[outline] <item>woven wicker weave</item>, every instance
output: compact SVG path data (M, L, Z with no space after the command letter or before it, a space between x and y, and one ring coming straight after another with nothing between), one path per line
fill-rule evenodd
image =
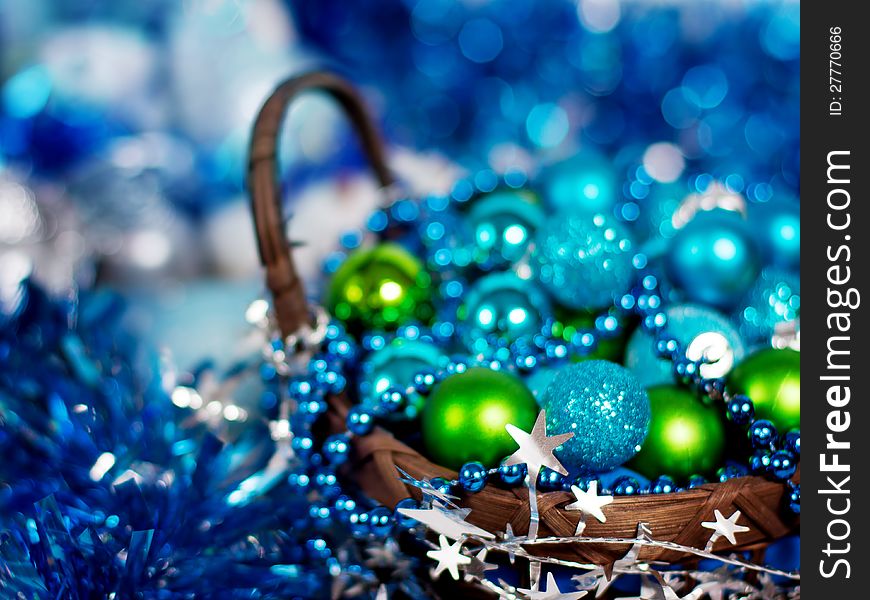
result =
M316 72L290 79L278 87L265 103L254 126L249 167L249 187L261 258L266 271L266 282L272 293L277 326L285 338L309 323L311 317L302 284L295 268L285 233L276 169L277 138L287 106L301 91L316 90L328 93L340 103L358 133L364 149L380 182L386 187L393 180L386 166L384 149L358 95L346 81L329 73ZM750 531L740 535L738 546L731 546L724 537L715 542L714 552L759 548L799 528L799 519L782 510L788 486L751 475L672 494L619 497L606 508L607 523L589 520L584 536L634 538L638 523L647 523L656 539L702 549L710 537L710 530L701 527L701 521L711 521L716 508L726 515L741 510L741 523L750 525ZM456 479L456 472L434 464L381 428L371 434L354 440L354 458L348 472L368 496L389 507L408 496L419 497L420 491L399 481L397 466L419 479L438 477ZM490 484L481 492L463 497L462 505L472 509L468 521L491 532L503 531L509 522L518 536L527 532L530 520L527 489L506 490ZM568 491L539 494L540 537L573 535L580 515L562 508L574 498ZM625 545L587 544L554 544L529 547L530 551L561 559L605 564L625 554ZM329 418L333 431L344 431L348 403L344 397L331 398ZM675 561L685 557L673 550L648 546L641 551L641 559Z

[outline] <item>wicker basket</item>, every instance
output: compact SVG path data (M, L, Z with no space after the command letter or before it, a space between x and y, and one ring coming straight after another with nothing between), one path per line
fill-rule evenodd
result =
M276 145L286 107L300 92L311 90L326 92L338 101L351 121L380 183L387 187L393 180L386 166L384 149L358 95L349 83L330 73L315 72L290 79L279 86L265 103L254 125L249 166L249 186L261 260L266 270L266 283L272 293L277 326L284 337L290 338L310 324L312 316L293 260L290 243L286 240L277 175ZM655 539L703 549L711 533L700 524L711 519L716 508L726 515L740 509L743 523L751 525L750 531L741 535L737 546L731 545L723 537L716 542L713 551L755 550L761 553L770 542L798 529L799 518L782 511L787 485L751 475L676 493L616 498L608 507L606 524L591 519L583 534L591 537L634 538L638 523L647 523ZM401 483L395 467L401 468L417 479L456 478L456 472L434 464L381 428L354 442L354 459L348 471L365 493L378 502L391 507L407 496L421 497L419 489ZM500 532L509 522L518 536L527 532L530 521L527 489L506 490L490 484L481 492L463 497L460 504L471 509L468 521L491 532ZM581 513L562 510L574 497L562 491L539 494L540 536L572 537ZM604 565L625 554L625 545L585 544L532 545L529 551L550 557ZM329 422L333 431L344 431L349 402L341 395L330 400ZM687 557L676 550L649 546L641 551L640 559L674 562ZM793 481L799 482L799 470Z

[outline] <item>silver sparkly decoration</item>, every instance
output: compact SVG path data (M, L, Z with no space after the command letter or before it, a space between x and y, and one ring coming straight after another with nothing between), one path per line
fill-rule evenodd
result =
M555 449L573 436L572 432L550 436L546 436L546 410L541 410L538 415L532 431L528 433L511 424L507 424L505 428L520 448L506 459L504 464L509 466L521 464L527 464L527 473L525 481L529 491L530 519L528 538L533 539L537 538L538 527L540 518L538 510L536 485L541 468L545 466L564 475L569 474L553 453Z
M713 530L714 532L707 544L706 549L711 550L716 541L721 537L725 537L731 544L736 544L736 539L735 534L750 531L750 528L736 524L741 514L740 510L735 511L730 517L725 518L719 510L715 509L714 514L716 521L712 522L701 522L702 527Z
M489 550L487 547L483 547L478 553L471 558L471 562L465 567L464 580L469 582L472 581L480 581L486 579L486 572L492 570L497 569L497 565L486 562L487 555Z
M437 565L434 569L433 578L437 579L446 569L454 580L459 580L459 566L463 565L467 565L472 562L471 557L466 556L461 553L462 547L462 541L457 541L452 544L448 543L447 539L443 534L439 536L439 549L427 552L427 556L437 561Z
M494 535L465 521L468 512L452 510L437 506L430 509L399 509L398 512L403 515L414 519L425 525L434 532L454 540L458 540L464 536L475 536L488 539L495 539Z
M597 492L598 480L593 480L589 485L588 491L584 491L576 485L571 485L571 490L575 497L575 502L565 506L565 509L571 511L581 511L582 515L577 525L575 535L580 536L585 529L586 523L585 519L587 515L593 516L600 522L606 522L606 517L601 509L613 502L613 496L599 496Z
M587 595L588 591L561 592L552 573L548 571L547 578L546 590L542 591L535 589L527 589L519 588L516 590L526 595L531 600L576 600Z

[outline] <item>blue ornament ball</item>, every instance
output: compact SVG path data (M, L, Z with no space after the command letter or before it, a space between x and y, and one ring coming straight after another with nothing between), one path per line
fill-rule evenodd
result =
M701 368L701 376L705 378L719 378L728 373L731 367L743 359L746 353L746 347L737 329L726 316L713 309L693 304L683 304L669 307L665 312L667 320L666 329L668 336L677 341L684 351L693 346L699 351L708 344L704 340L729 349L730 359L727 354L721 360ZM642 328L638 328L631 336L626 347L625 364L635 375L644 387L674 383L673 362L659 356L656 350L656 343L652 334ZM699 337L712 332L720 337L713 336Z
M777 439L778 434L775 426L770 420L760 419L752 423L747 433L750 441L753 448L761 449L770 447Z
M551 209L558 211L572 211L590 214L610 212L617 198L618 181L614 168L604 156L592 151L584 151L570 158L545 167L540 177L542 191L545 201Z
M473 233L473 255L477 263L496 266L513 263L523 257L535 232L544 220L545 216L536 195L527 190L500 189L473 199L466 218L466 223Z
M458 317L463 325L464 339L471 349L476 351L488 349L489 345L485 338L489 335L494 335L507 340L512 341L522 336L538 333L551 312L549 300L538 290L533 281L521 278L512 272L501 272L485 276L475 282L458 311Z
M600 360L591 360L565 366L556 375L545 391L542 404L547 411L547 428L550 433L574 432L574 437L565 442L555 453L569 471L601 472L610 470L624 463L638 452L647 434L651 416L649 399L644 389L630 371L617 364Z
M791 323L798 318L800 309L800 275L766 267L741 301L735 314L735 320L744 339L751 344L768 345L774 335L776 327L781 324Z
M539 281L558 302L567 307L581 309L593 309L610 305L615 297L620 297L630 288L635 274L632 260L635 253L634 242L630 233L623 225L612 217L601 213L589 214L578 212L563 212L555 215L546 221L537 232L533 260Z
M487 469L479 462L470 462L464 464L459 471L459 482L463 490L467 492L474 493L481 491L486 486Z
M772 475L779 480L788 480L795 474L797 467L797 461L793 455L789 452L784 450L780 450L771 454L769 469Z
M499 468L499 476L504 484L511 487L520 485L524 480L527 473L527 469L525 464L521 464L507 465L502 463Z
M415 375L425 371L432 371L445 367L449 359L436 345L428 341L397 338L384 347L374 352L366 358L361 367L359 389L363 406L370 408L376 405L387 390L393 389L406 391L406 401L401 410L394 414L394 418L413 418L417 416L425 401L423 396L415 389Z
M753 231L765 256L765 263L775 265L790 270L798 270L800 265L800 204L797 199L786 196L777 198L765 203L750 204L748 215L750 221L753 225Z
M717 209L698 214L673 237L666 256L666 268L669 279L681 290L689 301L707 304L723 309L734 307L755 281L761 269L761 254L743 219L734 212Z

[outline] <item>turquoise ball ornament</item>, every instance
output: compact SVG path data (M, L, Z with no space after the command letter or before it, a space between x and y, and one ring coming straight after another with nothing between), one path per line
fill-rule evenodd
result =
M764 254L766 264L774 265L783 269L795 271L799 270L800 262L800 205L797 199L787 197L783 198L776 198L766 203L750 205L748 214L749 222L753 224L753 230Z
M649 399L646 392L631 372L620 365L602 360L593 360L568 365L560 369L545 391L542 403L547 412L547 428L552 434L574 432L574 437L566 441L555 454L569 471L585 473L609 471L631 459L640 449L646 437L651 416Z
M459 307L458 314L459 321L463 324L463 336L467 344L473 348L479 344L485 344L487 336L493 334L509 341L515 340L523 335L534 334L540 331L546 318L551 314L550 303L546 296L535 287L535 282L521 278L511 271L489 274L476 281L467 294L465 302Z
M504 426L510 424L529 432L536 419L538 407L533 396L520 379L504 371L495 371L485 367L474 367L463 372L450 375L436 386L425 404L421 416L421 429L424 444L428 454L438 464L458 470L466 463L477 460L487 467L497 467L502 458L514 452L518 448Z
M719 359L707 365L702 366L702 375L710 378L725 376L746 354L747 348L738 330L728 317L717 311L707 307L693 304L684 304L670 307L664 311L667 318L666 330L669 337L678 340L684 353L691 347L693 353L703 351L705 346L713 346L706 356L710 359L718 356L711 351L724 351ZM642 328L638 328L630 337L626 348L624 365L631 370L644 387L674 383L673 364L671 360L659 357L654 337Z
M736 305L756 279L761 269L761 254L742 218L734 212L717 209L698 214L673 237L666 258L666 269L670 280L682 290L687 300L711 305L723 309L728 309Z
M791 324L798 318L800 311L800 275L775 268L765 268L755 283L740 303L735 313L735 319L738 324L740 332L748 344L769 345L778 326Z
M609 213L615 204L619 184L615 169L605 157L595 152L584 151L568 159L550 165L544 168L540 177L542 194L547 205L553 210L580 212L588 214Z
M582 309L593 309L610 305L615 297L621 297L630 287L635 275L632 259L635 253L634 242L628 230L619 222L612 217L601 214L592 215L575 212L555 214L543 224L537 233L533 255L533 264L540 282L559 303L569 308Z
M498 265L511 264L521 259L526 252L535 232L544 220L545 216L537 197L528 190L503 189L482 195L472 200L465 221L473 233L473 252L476 262L487 265Z
M434 371L446 366L450 359L435 344L426 341L397 338L386 346L372 353L363 363L360 370L360 396L364 406L371 407L376 404L381 394L391 388L407 390L413 386L415 374L427 371ZM403 411L390 415L395 418L416 418L424 403L424 397L414 390L407 394L408 401Z

